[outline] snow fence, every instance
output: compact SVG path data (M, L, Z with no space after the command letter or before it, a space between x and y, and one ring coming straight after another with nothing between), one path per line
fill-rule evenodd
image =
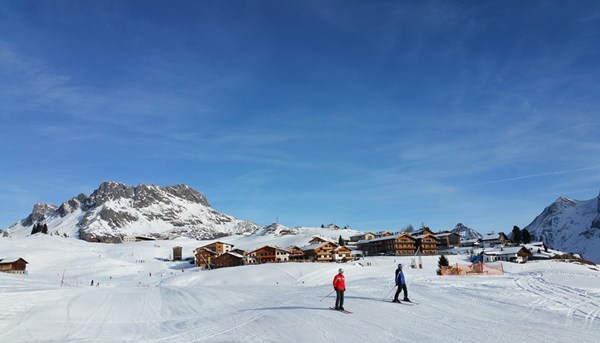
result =
M485 263L474 263L469 265L456 263L452 265L448 266L441 267L441 275L500 275L504 274L503 266L502 263L487 264Z

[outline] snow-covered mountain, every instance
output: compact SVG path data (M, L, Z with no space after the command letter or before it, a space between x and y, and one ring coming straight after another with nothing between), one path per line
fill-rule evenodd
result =
M254 232L260 227L253 223L237 219L231 216L220 213L213 209L203 194L185 185L179 185L163 187L142 185L132 186L116 182L104 182L89 196L81 194L57 206L42 203L34 205L32 213L26 218L10 226L7 230L12 236L19 237L30 235L34 223L47 223L49 232L63 234L89 241L120 242L124 235L134 235L153 236L159 238L187 237L201 239L209 239L228 235Z
M461 240L467 240L480 239L484 237L478 232L477 231L466 226L459 222L451 232L459 234L461 236Z
M575 200L563 197L558 198L554 203L544 209L542 213L535 218L532 223L525 227L531 235L533 240L543 241L548 246L564 251L581 254L583 258L596 262L600 262L600 196L586 201Z

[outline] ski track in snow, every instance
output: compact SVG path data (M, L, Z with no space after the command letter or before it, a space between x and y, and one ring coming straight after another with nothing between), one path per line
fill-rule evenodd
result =
M541 299L535 299L531 302L529 313L533 312L540 307L545 307L549 309L561 312L566 312L565 326L572 327L576 317L584 319L585 327L591 328L600 311L600 294L573 287L553 283L544 278L543 274L538 272L534 274L519 278L514 279L517 286L521 289L538 296Z

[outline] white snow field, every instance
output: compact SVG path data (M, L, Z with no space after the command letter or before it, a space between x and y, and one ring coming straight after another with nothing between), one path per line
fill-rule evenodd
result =
M520 264L504 263L504 276L436 276L438 256L423 257L423 269L405 268L410 298L418 305L395 304L382 301L389 290L397 263L410 264L410 257L372 257L349 263L289 263L234 267L202 272L187 262L167 262L174 245L182 245L184 257L191 257L193 249L206 243L188 239L111 245L40 235L27 238L0 238L0 258L22 257L29 262L27 275L0 274L0 342L562 342L600 342L600 274L598 267L551 261L537 261ZM345 268L347 289L344 307L354 313L346 314L328 309L334 304L331 282L339 267ZM450 263L461 262L464 256L449 256ZM90 287L91 279L100 286Z

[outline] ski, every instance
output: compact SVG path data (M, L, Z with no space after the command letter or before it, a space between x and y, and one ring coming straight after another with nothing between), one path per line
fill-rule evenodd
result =
M398 304L401 304L411 306L418 304L419 303L400 301L402 302L398 302ZM387 299L383 301L390 303L396 303L391 300L387 300Z
M334 307L329 307L329 309L340 312L347 314L352 314L353 312L345 310L341 310L333 308Z

